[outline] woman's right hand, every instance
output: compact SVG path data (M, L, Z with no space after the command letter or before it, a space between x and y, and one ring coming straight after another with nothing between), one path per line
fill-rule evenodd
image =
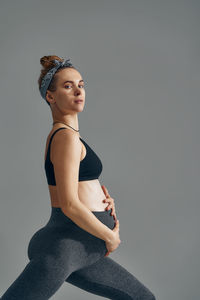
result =
M118 247L121 242L119 235L119 221L117 218L115 225L115 226L112 231L113 232L112 239L108 241L109 240L105 241L106 245L106 247L108 251L105 255L106 256L108 256L110 252L112 252Z

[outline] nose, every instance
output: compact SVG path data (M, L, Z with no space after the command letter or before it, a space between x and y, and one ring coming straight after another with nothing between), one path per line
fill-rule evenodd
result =
M77 87L75 91L76 96L77 95L80 95L81 93L81 88L79 88Z

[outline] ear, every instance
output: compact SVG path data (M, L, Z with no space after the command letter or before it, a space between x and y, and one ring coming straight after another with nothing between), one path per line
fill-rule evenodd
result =
M50 103L54 103L55 102L54 99L53 95L47 90L46 96L46 100Z

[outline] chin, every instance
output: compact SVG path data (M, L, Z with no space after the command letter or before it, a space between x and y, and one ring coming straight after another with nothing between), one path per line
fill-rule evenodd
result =
M85 107L82 107L75 110L77 112L82 112L84 108Z

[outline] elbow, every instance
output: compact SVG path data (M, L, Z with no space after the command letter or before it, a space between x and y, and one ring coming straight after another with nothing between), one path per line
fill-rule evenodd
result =
M81 203L79 199L74 199L72 200L63 202L65 203L61 205L61 209L64 214L68 216L70 216L71 215L73 211L77 210L78 206L79 208Z

